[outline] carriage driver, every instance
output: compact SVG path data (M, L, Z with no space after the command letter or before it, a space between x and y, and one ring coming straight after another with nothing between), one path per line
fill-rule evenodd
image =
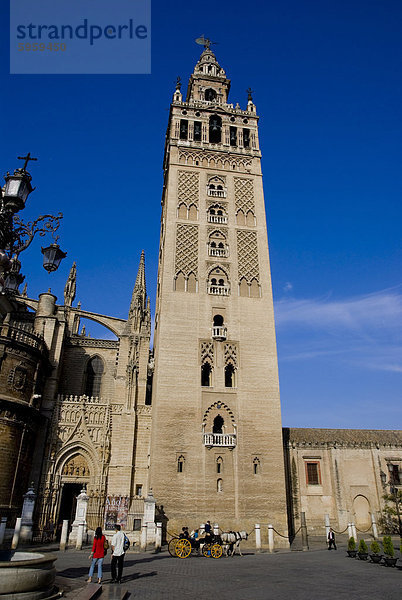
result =
M212 539L211 541L212 530L210 521L208 520L205 525L204 529L205 533L205 543L211 543Z

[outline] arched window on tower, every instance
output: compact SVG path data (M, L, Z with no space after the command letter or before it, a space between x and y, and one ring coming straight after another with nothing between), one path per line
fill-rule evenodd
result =
M230 363L225 366L225 387L230 388L236 387L235 386L235 370L234 366Z
M214 419L213 424L212 432L218 434L222 434L223 432L224 420L221 415L218 414Z
M220 477L217 481L217 492L219 493L223 492L223 481Z
M103 363L102 359L98 356L93 356L88 362L86 367L85 376L85 395L89 397L98 397L100 394L102 377L104 369Z
M209 120L209 143L221 143L222 120L218 115L212 115Z
M253 460L253 472L255 475L260 473L260 461L256 456Z
M209 362L205 362L201 367L201 386L206 387L211 387L212 383L212 368Z
M210 88L209 88L205 90L205 94L204 96L206 101L213 101L216 99L217 95L216 91L214 89ZM210 66L209 68L211 68Z
M178 473L182 473L184 470L184 465L185 459L183 455L182 455L178 457L177 462L177 471Z
M188 136L188 121L183 119L181 119L180 122L180 139L185 140L187 140Z
M223 472L223 460L221 456L219 456L216 460L216 471L219 475L220 474Z

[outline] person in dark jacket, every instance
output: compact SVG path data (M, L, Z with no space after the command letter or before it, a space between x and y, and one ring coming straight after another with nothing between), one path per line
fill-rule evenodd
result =
M331 527L328 534L328 550L331 550L333 545L335 550L337 550L336 544L335 541L335 534L332 529Z

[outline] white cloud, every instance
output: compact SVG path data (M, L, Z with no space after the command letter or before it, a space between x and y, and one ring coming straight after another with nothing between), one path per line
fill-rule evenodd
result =
M372 370L379 370L397 373L402 372L402 285L395 288L383 290L375 293L338 300L332 300L330 295L323 298L305 299L284 298L275 303L275 315L280 359L288 361L299 360L313 360L314 358L327 356L328 360L345 362Z
M282 289L285 292L289 292L289 291L293 290L293 284L290 282L286 282Z

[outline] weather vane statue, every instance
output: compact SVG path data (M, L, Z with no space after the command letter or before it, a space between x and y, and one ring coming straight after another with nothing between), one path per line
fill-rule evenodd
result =
M207 38L206 39L204 33L203 35L196 39L195 42L200 45L203 45L206 50L208 49L209 50L211 45L214 44L218 43L216 42L214 42Z

